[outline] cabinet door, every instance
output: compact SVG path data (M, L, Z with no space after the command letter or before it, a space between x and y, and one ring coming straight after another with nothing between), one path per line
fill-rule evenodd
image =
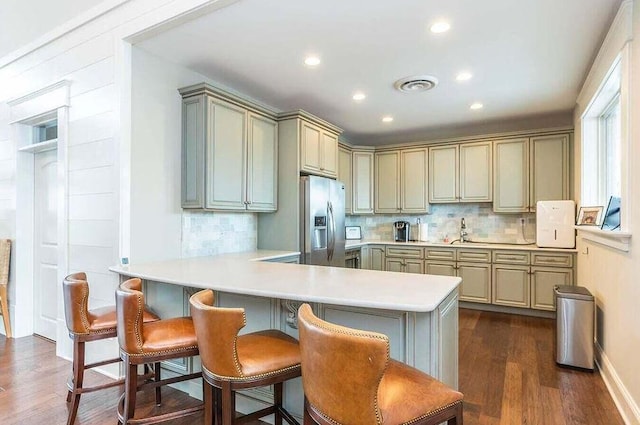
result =
M374 198L373 188L374 174L374 156L372 152L363 152L353 151L353 203L352 210L353 214L373 214L374 210L373 200Z
M570 199L569 188L569 135L565 135L534 137L530 139L530 202L531 211L535 211L536 202L543 200L563 200Z
M404 259L404 272L409 273L423 274L424 272L424 262L423 260L411 259Z
M459 299L463 301L468 301L482 303L491 303L491 264L463 263L458 263L457 275L462 278L462 282L459 292Z
M375 190L376 194L375 199L375 213L393 213L400 212L400 193L399 189L400 183L400 155L399 151L389 151L375 154Z
M338 172L337 179L343 183L345 187L345 214L352 214L352 199L354 198L352 190L353 185L352 164L352 152L345 148L339 146L338 159Z
M455 262L446 262L430 261L426 260L425 263L425 274L439 275L446 276L456 276L456 267Z
M206 208L244 210L246 197L246 145L247 112L243 109L232 104L216 99L208 98L208 117L209 127L207 133L207 148L206 153L208 166L206 172Z
M247 176L247 209L254 211L277 211L277 165L278 151L277 122L262 116L250 113L249 118L248 153Z
M385 267L386 271L393 272L404 272L404 264L403 259L399 258L387 258L385 262Z
M496 212L524 212L528 211L529 203L529 154L528 139L496 140L493 146L494 175L493 194L494 198L493 209Z
M320 169L322 174L328 177L337 177L338 163L338 140L336 135L323 131L321 132Z
M369 259L370 263L369 265L371 270L385 271L385 250L384 246L371 246L369 252Z
M401 150L401 210L405 213L426 213L429 211L428 196L428 175L427 171L428 167L428 151L425 147L420 149Z
M492 146L491 142L482 142L476 143L461 144L459 148L460 163L459 194L461 202L492 202Z
M557 285L573 285L573 269L555 268L531 267L531 307L535 309L556 311L554 288Z
M301 171L305 171L310 173L317 174L321 173L321 145L322 141L321 136L322 132L319 128L304 121L301 121L300 127L301 137L301 142L300 159Z
M493 304L528 308L530 304L530 278L528 266L502 265L493 265L492 293Z
M205 96L198 96L183 100L182 111L182 149L181 204L183 208L204 208L204 202L205 148Z
M447 203L458 202L459 198L459 194L458 190L459 184L459 171L458 167L459 149L459 145L446 146L429 148L429 202L434 203Z

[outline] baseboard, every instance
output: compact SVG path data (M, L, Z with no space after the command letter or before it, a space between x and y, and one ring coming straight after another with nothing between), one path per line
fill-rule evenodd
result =
M489 304L469 302L467 301L459 301L459 308L478 310L521 315L545 318L550 318L552 319L556 317L555 311L537 310L533 309L513 307Z
M596 341L596 361L602 377L608 390L626 425L640 425L640 409L638 405L633 399L626 388L600 345Z

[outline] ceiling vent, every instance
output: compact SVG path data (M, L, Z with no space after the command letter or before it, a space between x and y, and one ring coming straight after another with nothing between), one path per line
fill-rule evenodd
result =
M418 76L405 77L399 80L394 83L394 87L398 90L404 92L417 92L426 91L431 89L435 87L438 83L438 78L428 75L422 75Z

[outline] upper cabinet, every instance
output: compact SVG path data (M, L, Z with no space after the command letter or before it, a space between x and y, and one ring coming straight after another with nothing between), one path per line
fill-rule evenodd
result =
M225 210L275 211L277 207L277 163L278 135L276 118L272 112L206 84L200 84L179 90L183 97L182 136L182 208Z
M441 146L429 148L429 203L482 202L492 202L492 147L491 142L478 142Z
M544 200L563 200L570 199L569 166L570 161L569 156L569 135L565 134L563 135L532 137L529 142L530 146L530 178L529 205L531 211L535 211L536 202Z
M375 213L425 213L429 212L428 195L428 148L413 148L407 149L379 152L375 152Z
M570 199L569 182L569 134L500 140L494 141L494 201L493 208L495 212L534 212L537 200L559 200Z
M302 172L334 178L337 178L338 166L338 134L330 130L303 120L300 125L301 141L301 154L300 163Z
M352 169L353 173L352 198L352 214L374 214L374 155L373 151L368 151L354 150L352 153Z
M338 154L338 168L337 179L343 183L345 187L345 214L352 214L352 190L353 184L352 161L352 154L351 150L341 145L340 144Z

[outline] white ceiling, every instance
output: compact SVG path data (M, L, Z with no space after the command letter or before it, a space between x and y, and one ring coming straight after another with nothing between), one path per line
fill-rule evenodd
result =
M449 0L241 0L225 8L142 42L139 46L159 56L192 69L280 110L305 109L345 129L345 137L354 143L373 144L408 141L440 137L533 127L541 125L569 124L579 88L621 0ZM0 57L17 49L98 4L100 0L0 0ZM392 88L396 79L415 74L432 74L440 80L439 86L430 92L402 94ZM434 35L427 28L437 19L445 19L452 24L449 33ZM302 64L305 54L318 54L323 61L317 69L308 69ZM455 74L462 70L472 71L474 77L467 83L456 83ZM359 89L368 95L364 102L356 103L350 97ZM477 100L485 105L481 111L469 111L469 105ZM395 116L392 124L383 124L380 117L387 114Z
M587 71L620 4L620 0L449 0L375 0L243 0L142 42L138 46L156 55L189 68L238 91L281 110L304 109L343 128L347 139L360 145L410 141L486 128L489 122L499 129L504 119L530 126L535 120L520 118L545 116L547 122L571 124L570 114ZM394 80L414 74L430 74L439 78L440 84L431 91L419 93L401 93L393 89ZM443 18L451 23L451 31L434 35L428 30L432 22ZM306 68L302 63L307 54L319 55L323 63L315 69ZM455 81L456 74L463 70L473 72L473 78L464 84ZM359 89L368 97L358 104L350 98ZM471 111L468 107L477 100L485 105L481 111ZM381 117L388 114L395 118L391 124L381 123Z

